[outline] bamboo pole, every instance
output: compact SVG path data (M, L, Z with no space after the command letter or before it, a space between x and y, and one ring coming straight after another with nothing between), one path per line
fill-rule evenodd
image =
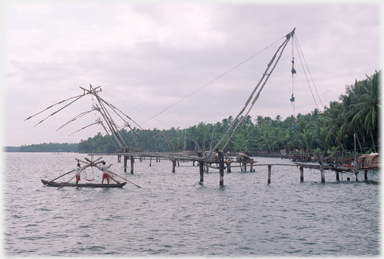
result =
M99 124L101 122L96 122L94 123L93 123L82 128L68 135L69 136L70 136L88 127L92 126L96 124Z
M85 112L82 113L78 115L66 123L56 130L57 131L59 130L70 123L83 116L95 110L93 108L92 110Z
M54 106L62 103L75 98L81 97L84 95L78 95L80 96L75 96L65 100L63 100L50 106L43 110L25 119L25 120L23 121L28 120L33 117L53 107Z
M119 177L135 185L136 187L140 188L142 187L136 184L121 176L113 172L108 170L108 172L114 174L114 175Z
M71 102L60 109L54 112L50 115L46 117L46 118L42 120L38 123L34 126L36 126L44 121L55 114L67 107L71 104L78 100L85 95L81 95L81 96Z
M62 184L58 189L58 190L62 188L63 188L64 185L68 183L75 178L76 175L74 176L68 181ZM83 167L82 168L79 172L79 174L85 169L90 166L88 165L87 165Z
M65 175L66 175L75 171L75 169L74 169L70 171L50 181L51 182L52 182L60 178Z
M110 175L109 176L110 178L118 184L122 184L116 180Z
M68 181L62 184L57 190L61 189L64 185L68 183L75 178L76 175L74 176Z

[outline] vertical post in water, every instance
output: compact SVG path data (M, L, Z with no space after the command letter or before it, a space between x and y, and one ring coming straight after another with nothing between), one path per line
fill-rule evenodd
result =
M125 156L124 154L124 171L126 174L127 170L127 162L128 156Z
M135 173L134 172L134 156L131 156L130 161L131 159L131 174Z
M176 159L172 159L172 172L175 173L176 161Z
M339 176L339 171L334 172L336 173L336 181L340 181Z
M304 180L304 168L302 167L299 168L300 172L300 182L303 182Z
M368 170L366 170L368 169L364 170L364 174L366 182L368 179L367 174Z
M226 162L227 168L227 173L230 173L231 171L231 162L229 161Z
M151 167L152 157L150 157L150 162L149 166Z
M223 153L220 149L220 151L218 151L219 159L219 164L220 176L220 180L219 185L222 186L224 185L224 158Z
M118 155L117 158L118 158L118 162L121 162L121 155Z
M358 182L358 175L359 171L357 169L355 172L356 182Z
M254 161L255 160L251 159L250 164L250 172L253 172L253 165Z
M268 165L268 184L271 183L271 169L272 165Z
M204 167L203 169L204 164L203 161L199 161L199 168L200 178L200 182L203 182L204 180ZM203 156L201 151L198 151L198 157L202 157Z
M321 170L320 168L321 172L321 183L325 183L325 179L324 170L321 166Z

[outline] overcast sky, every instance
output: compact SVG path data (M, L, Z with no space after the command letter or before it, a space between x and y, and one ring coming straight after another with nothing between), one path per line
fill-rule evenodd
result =
M90 110L95 101L90 96L86 96L35 127L37 123L69 102L56 106L26 121L26 118L58 102L83 93L79 87L101 86L100 96L121 110L144 128L168 129L172 127L183 129L201 123L217 123L230 116L235 117L243 107L250 94L259 81L270 60L289 32L296 28L295 40L290 42L250 114L254 120L258 115L275 119L278 114L283 118L300 113L306 114L318 107L320 111L332 101L338 101L338 97L345 92L345 87L381 69L380 56L380 4L376 1L367 1L333 4L316 2L309 4L299 4L294 2L284 5L278 2L271 5L258 1L216 2L177 4L169 2L139 4L127 1L123 4L79 1L79 4L45 4L41 2L34 4L3 4L2 57L3 85L2 90L3 146L15 146L53 142L60 143L76 143L105 130L100 125L92 126L70 136L74 132L94 122L101 114L93 112L56 131L62 125L80 113ZM292 55L295 59L296 76L292 80L291 69ZM293 91L296 98L295 107L289 100ZM147 120L162 111L155 119Z

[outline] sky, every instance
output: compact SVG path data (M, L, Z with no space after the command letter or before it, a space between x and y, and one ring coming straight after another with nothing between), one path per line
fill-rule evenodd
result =
M382 5L377 1L321 2L281 2L239 1L170 2L164 1L148 2L80 1L67 3L38 1L10 3L6 1L2 6L1 36L2 94L2 146L17 146L44 143L77 143L105 131L99 124L81 129L95 122L101 115L95 110L58 130L61 126L83 112L91 110L96 101L92 95L87 95L35 126L40 121L70 102L59 104L29 119L25 119L59 102L84 93L81 88L102 87L99 96L119 109L133 120L128 122L133 126L151 129L187 128L202 123L215 123L237 115L258 83L276 50L285 41L285 36L295 28L295 34L289 43L250 113L253 120L259 116L275 118L279 115L284 119L292 115L311 113L316 108L322 111L332 101L338 101L340 95L344 94L346 86L354 84L355 80L362 80L380 70L381 11ZM291 70L294 57L296 74L292 77ZM293 93L296 98L294 104L289 101ZM123 126L118 117L115 122Z

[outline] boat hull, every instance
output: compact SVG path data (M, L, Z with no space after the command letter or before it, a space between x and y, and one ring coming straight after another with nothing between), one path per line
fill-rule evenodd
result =
M41 180L44 185L55 187L59 187L63 185L64 188L64 186L73 187L81 187L100 188L120 188L127 184L125 182L118 184L105 184L87 183L81 183L77 184L73 183L54 182L50 182L42 179L43 180Z

